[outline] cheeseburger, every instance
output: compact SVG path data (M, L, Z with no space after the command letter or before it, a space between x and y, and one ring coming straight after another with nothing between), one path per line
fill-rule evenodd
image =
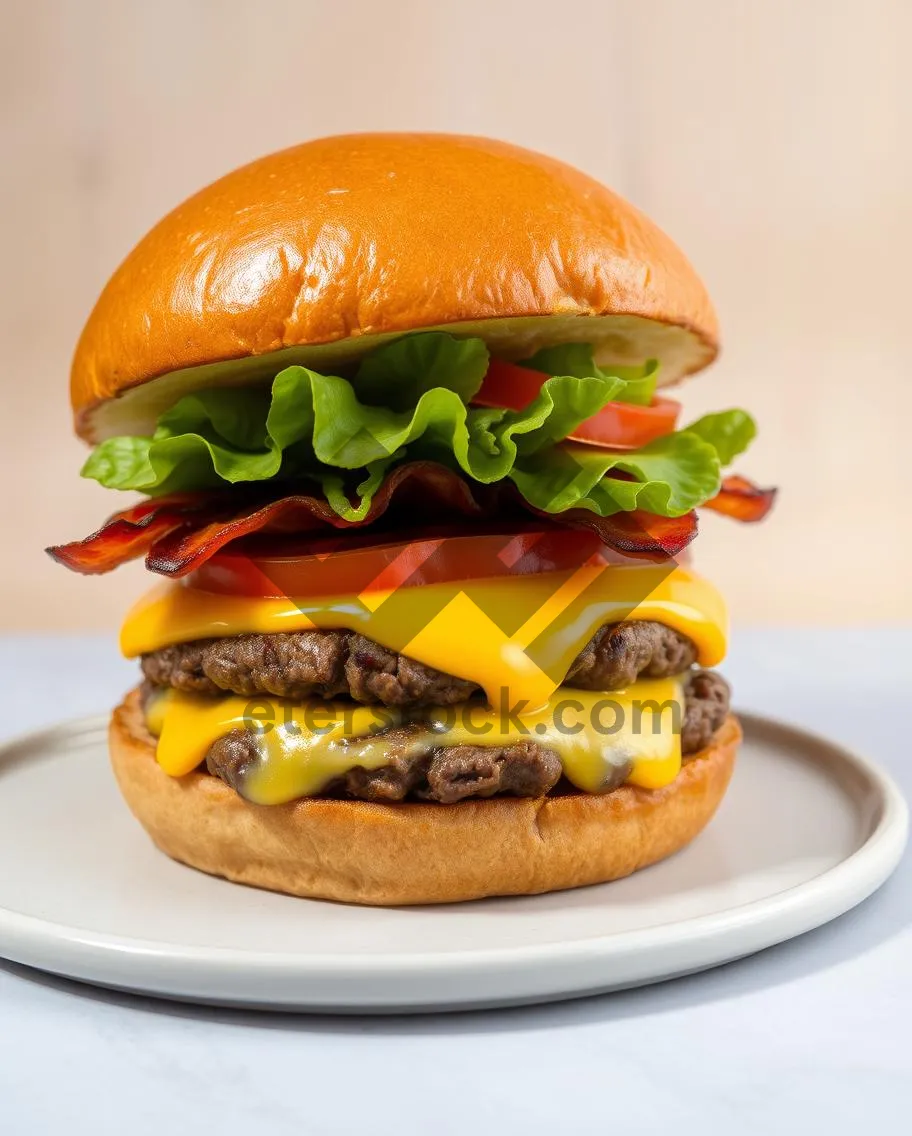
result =
M726 613L721 595L691 567L689 550L704 508L752 521L767 513L774 494L725 471L756 432L749 414L733 408L682 424L680 406L664 389L711 364L719 349L716 317L702 282L672 240L618 195L565 164L501 142L445 135L377 134L320 139L271 155L229 174L177 207L134 248L103 290L77 345L70 383L76 431L92 448L82 473L112 489L138 492L93 535L48 550L69 569L95 575L139 556L160 580L126 617L120 643L143 677L112 715L109 746L116 778L130 808L159 848L180 862L233 881L292 894L368 904L414 904L543 892L614 880L676 852L703 830L727 789L741 733L717 666L726 652Z

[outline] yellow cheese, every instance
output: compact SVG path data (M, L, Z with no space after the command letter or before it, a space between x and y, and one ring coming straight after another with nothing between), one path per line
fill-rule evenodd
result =
M557 752L565 775L579 789L590 794L610 791L622 781L654 790L672 782L681 768L680 731L684 713L682 685L678 679L640 680L624 691L603 694L560 687L539 712L518 717L476 701L424 710L397 752L417 758L440 746L503 746L532 740ZM169 776L184 776L200 764L215 741L235 729L253 730L257 737L258 756L243 773L237 788L246 799L265 806L318 794L331 782L353 768L376 769L389 761L388 743L376 732L402 724L401 711L314 699L299 703L256 696L251 699L234 695L212 698L169 690L154 698L147 710L147 725L159 738L156 757Z
M713 586L686 567L661 565L627 566L586 566L570 571L399 588L393 592L314 598L260 598L209 592L178 582L157 586L129 612L121 633L122 652L131 658L177 642L250 633L288 632L321 628L343 628L360 632L384 646L437 669L478 683L493 705L525 701L530 711L543 707L563 681L575 657L603 624L624 620L657 620L693 639L701 666L714 666L724 658L728 621L723 599Z

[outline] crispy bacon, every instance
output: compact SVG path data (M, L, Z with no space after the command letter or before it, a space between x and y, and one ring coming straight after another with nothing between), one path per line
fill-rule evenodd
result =
M145 500L110 517L99 530L82 540L46 549L55 560L67 567L83 574L99 574L107 572L150 551L155 544L187 521L202 504L196 494L175 494L161 498Z
M258 533L326 534L327 530L360 528L384 517L384 534L404 522L413 528L452 516L485 521L498 517L514 519L532 514L557 525L593 530L607 547L628 555L659 561L678 554L696 536L697 524L694 512L678 518L661 518L636 511L603 518L580 508L560 514L546 514L528 506L511 484L471 485L451 469L431 462L412 462L394 469L374 497L365 518L352 523L338 516L322 495L294 494L272 499L237 488L217 493L177 494L154 498L112 516L100 530L85 539L47 549L51 556L74 571L97 575L145 554L148 569L176 579L194 570L230 542Z
M739 475L733 475L725 478L718 494L702 506L743 522L755 522L763 519L772 508L777 492L775 488L761 489L746 478Z
M616 551L629 556L638 556L659 561L677 555L697 536L697 517L694 511L675 518L665 518L638 510L617 513L605 519L586 509L572 509L559 514L551 514L537 510L526 504L526 509L539 517L550 519L568 527L589 529L597 533L604 544Z

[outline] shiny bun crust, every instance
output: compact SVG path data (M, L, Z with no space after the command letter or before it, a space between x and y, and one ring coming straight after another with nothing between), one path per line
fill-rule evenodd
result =
M737 720L731 715L715 735L712 745L686 763L674 784L654 792L626 786L602 797L582 794L536 799L497 798L445 806L429 804L372 804L363 802L307 799L281 806L253 806L214 776L196 772L176 780L160 770L135 691L113 713L109 746L115 773L126 802L158 847L172 858L203 871L241 883L294 895L372 905L395 905L461 901L488 896L534 894L615 880L666 857L688 844L711 819L729 783L741 734Z
M667 382L705 366L717 352L717 323L707 293L684 255L653 223L613 192L559 161L508 144L472 137L424 134L365 134L318 139L265 157L221 178L170 213L135 247L108 282L81 336L72 366L71 393L78 431L90 440L142 423L181 393L203 386L267 377L287 360L261 357L290 350L289 360L344 364L383 337L435 326L484 336L508 357L563 339L594 342L602 360L629 361L658 356ZM129 400L111 416L103 408L126 392L177 371L181 376L147 399ZM241 364L232 371L210 366L232 360Z

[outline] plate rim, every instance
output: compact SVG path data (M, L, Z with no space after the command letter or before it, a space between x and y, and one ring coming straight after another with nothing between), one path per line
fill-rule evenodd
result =
M119 961L129 956L154 965L161 979L175 969L204 967L211 977L236 974L239 967L258 975L267 972L271 978L292 974L299 980L369 979L408 972L428 977L481 970L488 974L556 962L578 962L607 956L627 958L644 950L712 942L732 931L746 931L770 921L779 923L804 911L810 916L802 930L809 930L839 916L877 890L899 863L907 841L909 817L906 801L892 776L872 759L802 725L756 712L736 711L747 736L766 733L797 743L796 748L829 750L838 756L841 765L861 772L878 797L870 829L853 853L810 879L763 898L686 919L567 941L434 952L343 955L184 945L90 930L15 911L0 904L0 956L29 965L20 948L38 947L33 956L55 948L67 951L75 961L106 955ZM0 765L33 755L16 752L58 742L63 731L87 736L108 728L105 714L73 719L23 733L0 743ZM823 901L828 913L821 919L814 913ZM11 945L19 946L15 959L7 953ZM840 789L849 796L854 795L840 781Z

